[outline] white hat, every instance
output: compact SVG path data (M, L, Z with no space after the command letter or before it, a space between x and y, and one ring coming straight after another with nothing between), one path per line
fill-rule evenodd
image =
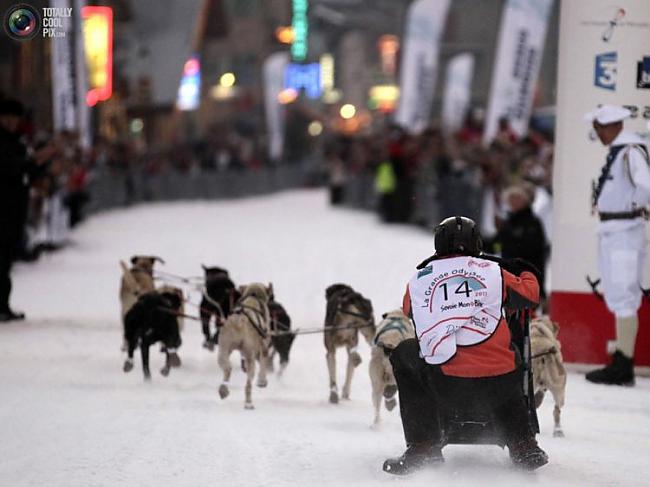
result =
M602 125L605 125L623 121L631 116L631 111L620 106L612 105L601 105L596 109L584 115L584 120L587 122L593 122L595 121Z

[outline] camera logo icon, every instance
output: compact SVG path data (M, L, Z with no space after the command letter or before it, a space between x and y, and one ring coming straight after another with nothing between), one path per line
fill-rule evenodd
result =
M9 8L5 15L3 24L6 32L9 37L15 40L27 40L32 38L37 35L40 30L41 24L41 18L37 10L28 4L18 4Z

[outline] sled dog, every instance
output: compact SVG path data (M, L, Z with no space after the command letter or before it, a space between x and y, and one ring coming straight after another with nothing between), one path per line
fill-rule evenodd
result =
M567 375L563 362L560 343L557 338L560 326L545 316L531 320L530 326L531 348L532 365L536 407L540 406L547 390L551 392L555 403L553 414L554 420L553 436L558 437L564 436L561 426L560 419L561 409L564 404Z
M395 407L397 387L389 357L390 353L404 340L410 338L415 338L415 331L410 319L400 309L383 314L381 322L377 326L373 341L369 371L372 387L372 400L375 414L373 426L377 426L380 422L381 399L383 394L386 408L390 411Z
M223 374L223 379L218 391L221 398L225 399L229 394L229 382L232 371L230 356L234 350L239 350L242 354L247 380L245 388L245 409L253 409L252 394L252 383L255 375L256 361L259 361L260 367L257 383L258 387L267 387L268 350L270 342L270 334L268 302L269 298L267 289L263 284L256 283L242 287L242 294L224 325L220 333L218 348L218 362Z
M330 394L329 401L334 404L338 403L339 397L336 376L336 348L345 347L348 355L348 360L345 380L342 391L342 399L349 399L352 379L354 370L362 361L357 349L359 331L370 345L375 333L373 310L371 302L346 284L332 284L325 291L327 305L326 310L324 340L329 377Z

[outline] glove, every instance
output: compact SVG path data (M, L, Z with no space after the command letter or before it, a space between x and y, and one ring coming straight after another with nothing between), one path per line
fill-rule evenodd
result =
M529 272L533 273L539 282L541 282L541 273L538 268L526 260L521 258L514 258L510 259L504 259L501 263L502 267L509 272L515 275L519 276L523 272Z

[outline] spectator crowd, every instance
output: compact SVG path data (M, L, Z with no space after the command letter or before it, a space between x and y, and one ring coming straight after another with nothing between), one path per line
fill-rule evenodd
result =
M446 133L437 128L431 128L418 135L413 135L393 126L378 135L334 140L326 150L326 161L332 203L375 208L381 220L388 223L413 223L432 228L435 223L451 215L465 215L479 222L486 250L507 257L525 258L539 269L542 280L550 248L552 188L553 133L532 124L526 136L518 137L505 118L500 121L497 136L487 145L483 140L483 115L481 110L472 110L461 128L453 133Z

